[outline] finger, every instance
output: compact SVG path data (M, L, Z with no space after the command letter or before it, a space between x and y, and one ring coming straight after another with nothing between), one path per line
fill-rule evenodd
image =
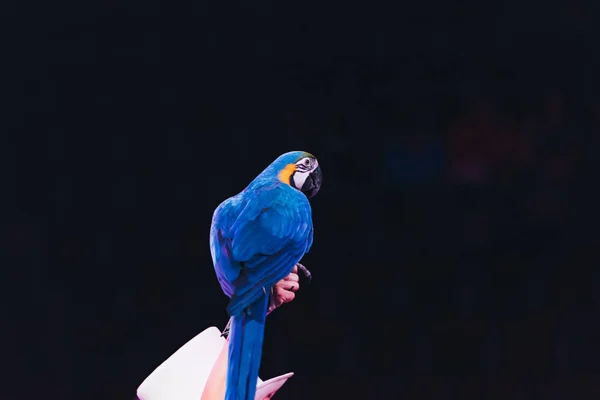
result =
M293 281L281 281L276 287L276 292L278 293L281 291L291 291L295 292L295 291L299 290L300 284L299 286L299 282Z
M292 273L287 276L287 277L282 280L285 281L292 281L299 282L299 275L295 273Z
M294 299L296 295L294 292L288 291L283 291L279 297L278 295L278 300L280 300L282 304L290 302Z
M299 273L298 272L298 265L295 265L292 271L291 272L295 274Z
M272 312L274 310L279 307L283 304L283 298L282 300L281 296L274 296L273 300L270 303L268 309L268 313Z
M299 281L298 276L294 277L290 277L292 278L288 280L286 279L282 280L275 284L274 289L277 290L278 288L282 288L286 290L291 290L289 289L293 286L299 287Z

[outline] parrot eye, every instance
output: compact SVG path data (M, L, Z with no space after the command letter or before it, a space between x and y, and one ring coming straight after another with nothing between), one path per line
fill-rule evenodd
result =
M309 159L305 159L304 164L307 166L311 165L310 164L310 160Z

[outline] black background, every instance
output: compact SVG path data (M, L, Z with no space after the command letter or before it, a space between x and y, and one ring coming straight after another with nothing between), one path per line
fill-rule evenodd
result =
M2 228L3 308L0 335L4 377L0 389L1 398L131 399L144 378L182 344L210 325L224 328L226 300L214 275L207 241L212 211L224 199L240 191L281 152L304 149L319 157L325 183L312 203L316 242L303 262L314 273L311 285L304 281L296 300L269 316L261 376L266 379L293 370L296 374L275 397L283 399L394 398L412 399L487 398L510 399L594 397L599 373L597 294L600 276L594 251L598 236L595 224L599 114L597 7L585 2L467 2L427 1L396 4L343 2L164 2L138 1L6 3L3 7L4 127L0 147L3 210Z

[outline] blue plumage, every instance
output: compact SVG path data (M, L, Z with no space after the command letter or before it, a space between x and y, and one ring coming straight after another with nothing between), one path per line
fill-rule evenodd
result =
M254 399L261 357L269 293L273 285L288 275L312 245L313 235L311 208L307 196L311 197L318 192L321 180L320 167L312 155L304 152L290 152L279 157L251 182L245 190L221 203L214 212L210 235L210 247L216 274L223 291L230 299L227 310L231 318L231 326L226 400L243 400Z

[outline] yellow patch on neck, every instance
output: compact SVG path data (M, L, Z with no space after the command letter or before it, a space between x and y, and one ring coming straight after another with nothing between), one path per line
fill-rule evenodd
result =
M296 167L295 164L289 164L278 174L278 178L280 181L289 185L290 183L290 178L292 174L296 171Z

